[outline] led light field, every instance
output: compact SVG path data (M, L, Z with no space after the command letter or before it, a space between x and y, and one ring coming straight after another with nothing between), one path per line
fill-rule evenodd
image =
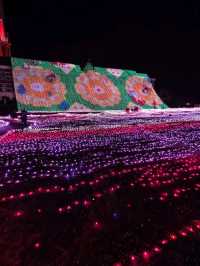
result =
M23 131L19 130L11 131L0 137L0 226L1 233L0 244L1 249L0 258L2 265L23 265L81 265L96 266L109 265L114 266L151 265L155 266L162 265L174 266L185 265L198 265L199 258L200 224L199 202L200 184L200 131L199 110L194 112L158 113L134 115L111 114L63 115L37 117L32 115L29 121L31 127Z

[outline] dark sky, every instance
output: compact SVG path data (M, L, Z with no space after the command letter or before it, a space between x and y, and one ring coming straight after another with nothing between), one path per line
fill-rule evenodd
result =
M104 1L92 0L68 0L64 1L58 0L53 1L49 0L25 0L14 1L4 0L7 31L8 29L12 43L12 55L22 57L84 64L89 57L95 65L123 68L127 68L146 73L157 79L156 87L162 93L166 91L172 96L170 102L182 103L188 100L194 103L200 103L200 3L194 0L186 1L142 1L110 0Z

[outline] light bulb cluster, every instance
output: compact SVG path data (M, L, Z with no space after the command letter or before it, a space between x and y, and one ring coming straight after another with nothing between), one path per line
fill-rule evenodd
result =
M143 110L130 114L125 113L127 112L115 112L95 113L91 113L79 115L71 113L72 114L63 114L63 113L50 116L48 115L30 115L31 128L39 129L50 128L58 128L56 129L73 127L76 128L81 126L92 125L96 126L103 125L114 125L118 124L121 125L126 124L124 125L131 124L129 125L137 124L139 125L148 123L149 124L168 123L181 122L200 121L200 113L199 109L185 109L187 110L179 109L175 109L171 110L170 109L161 111L155 110L149 110L147 111Z
M4 129L5 128L10 124L9 121L1 120L0 121L0 130Z

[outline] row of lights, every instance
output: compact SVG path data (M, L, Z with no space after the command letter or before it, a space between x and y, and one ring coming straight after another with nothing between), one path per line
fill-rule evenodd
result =
M142 251L137 255L130 255L129 258L131 265L136 266L139 264L137 263L142 261L148 263L152 257L162 252L163 247L167 247L170 243L186 237L192 235L199 234L200 228L200 220L193 220L191 223L186 226L185 226L180 230L175 233L174 232L170 232L168 233L166 238L160 240L157 245L152 245L152 247L150 250L146 250ZM112 265L114 266L122 266L124 265L120 262L117 262Z
M96 191L92 193L91 198L91 199L86 198L81 200L76 199L72 202L62 207L58 207L57 212L61 214L65 213L69 213L73 211L75 208L80 207L88 208L92 205L99 199L108 194L112 195L117 192L123 189L127 192L127 189L133 189L136 187L135 186L131 180L127 185L123 186L118 184L113 185L109 187L103 191ZM178 186L178 188L173 188L172 192L168 192L164 191L159 193L160 194L156 197L152 197L144 198L144 202L158 200L161 202L165 202L169 201L170 197L170 195L174 198L176 199L182 197L185 193L191 191L193 188L196 192L200 190L200 183L195 183L192 188L190 187L187 188ZM37 189L37 192L41 193L60 192L60 191L64 192L64 188L62 186L60 190L57 186L52 188L54 190L52 190L48 188L44 189L41 187ZM24 193L20 193L18 197L18 199L25 199L23 198L27 196L31 197L35 194L31 191L26 194ZM14 212L14 216L19 217L24 216L25 212L21 210L19 210ZM9 196L8 200L13 200L17 198L13 195ZM45 213L43 212L45 211L38 207L37 212L40 213ZM130 208L133 206L132 203L128 203L126 207ZM4 197L1 201L5 201Z

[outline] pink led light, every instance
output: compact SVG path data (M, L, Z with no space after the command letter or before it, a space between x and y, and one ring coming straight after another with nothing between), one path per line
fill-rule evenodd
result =
M80 202L77 200L76 200L72 203L76 206L80 205Z
M166 245L168 242L168 240L164 239L165 240L161 240L161 244L164 245Z
M200 224L196 224L196 228L199 229L200 229Z
M110 193L114 192L115 190L114 186L113 188L112 186L109 190Z
M62 208L60 208L58 209L59 213L61 213L65 210Z
M170 234L170 239L174 241L177 240L177 236L174 234Z
M16 211L14 214L15 217L19 217L23 216L24 212L22 211Z
M130 260L132 263L136 261L136 256L132 255L130 256Z
M98 192L93 195L97 198L101 198L103 194L99 192Z
M189 226L188 228L187 226L188 231L193 233L194 231L193 227Z
M94 224L94 228L98 230L100 230L102 228L102 224L98 221L95 221Z
M161 193L162 197L167 197L168 195L168 193L167 192L163 192Z
M180 234L181 236L186 237L187 235L188 234L184 231L181 231Z
M149 260L150 256L150 253L148 251L144 251L142 254L144 260Z
M76 189L72 186L74 185L70 185L68 189L68 191L74 191Z
M42 245L38 242L37 241L34 245L35 250L36 249L39 249L41 246Z
M123 266L121 262L117 262L112 265L114 266Z
M161 252L161 248L157 247L153 247L155 248L153 249L156 253L160 253Z
M166 198L161 196L160 199L160 201L165 201L166 199Z
M69 204L66 208L67 211L71 211L72 209L72 208Z
M83 203L84 207L89 207L91 203L90 201L86 200L84 200Z

